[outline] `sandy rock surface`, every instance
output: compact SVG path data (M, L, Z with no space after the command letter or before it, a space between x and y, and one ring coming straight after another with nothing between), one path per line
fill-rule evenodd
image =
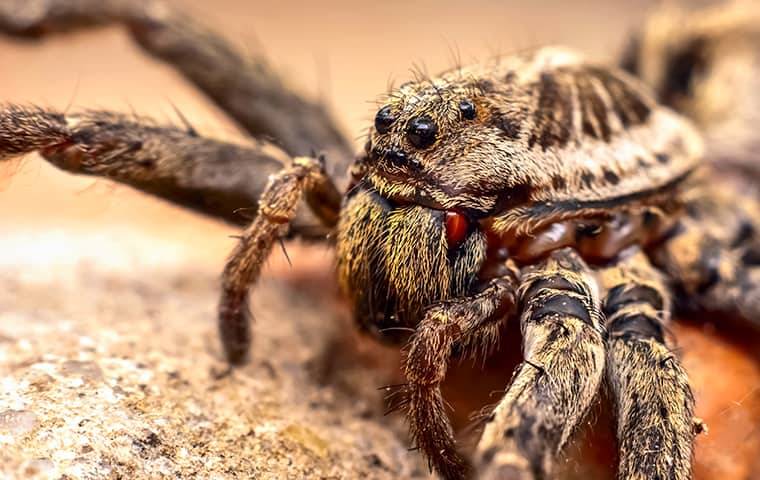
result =
M31 264L22 247L13 258L2 257L0 279L0 478L409 478L427 476L416 455L409 453L400 429L384 424L378 387L382 379L355 363L343 365L326 351L341 347L341 321L324 316L330 311L329 298L318 300L298 294L298 287L281 279L265 281L254 300L257 317L255 353L250 366L226 375L213 321L217 287L216 271L172 271L172 265L148 268L123 256L127 253L105 252L111 262L68 258L66 265ZM66 248L92 256L95 250L78 244L90 240L65 237L52 239Z
M287 246L294 267L290 268L279 250L272 253L265 277L254 298L255 340L251 365L226 375L214 321L220 259L194 255L192 234L184 240L163 238L144 232L107 227L42 231L0 228L0 479L201 478L332 478L339 479L430 478L419 453L410 451L402 414L384 416L380 386L398 383L399 351L360 336L337 301L327 250ZM674 325L674 332L697 399L697 415L706 420L711 432L697 438L695 480L753 480L758 472L760 397L757 341L745 334L722 336L712 325L687 322ZM520 355L519 334L514 323L502 350L484 363L454 362L444 392L464 450L475 444L469 415L498 400ZM614 479L615 444L612 417L598 404L560 462L561 479Z

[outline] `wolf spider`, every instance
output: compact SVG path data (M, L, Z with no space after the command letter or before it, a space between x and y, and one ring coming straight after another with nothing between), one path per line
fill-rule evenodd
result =
M217 35L159 1L146 2L35 0L14 7L0 6L0 30L25 38L112 22L122 23L145 51L173 65L258 140L251 146L237 146L201 137L193 130L157 125L145 119L97 110L71 114L41 108L6 105L0 111L0 160L37 150L50 163L72 172L107 177L196 210L242 225L241 209L257 211L224 268L218 325L228 361L234 365L245 363L251 339L248 293L273 245L285 235L327 239L336 245L340 285L353 303L358 323L382 337L408 341L404 369L408 382L392 393L394 406L405 409L415 443L443 478L460 479L473 467L482 478L546 478L565 444L587 413L605 377L612 388L619 444L619 478L690 479L693 439L704 426L693 415L694 398L667 329L673 309L695 308L738 317L760 326L760 275L756 232L760 211L753 185L740 176L721 175L719 187L705 188L713 167L703 160L702 137L691 123L659 103L643 84L620 70L586 61L571 50L547 48L495 59L404 84L390 93L377 113L362 155L352 161L351 147L322 107L293 93L264 65L246 60ZM453 350L488 354L509 317L520 317L525 357L500 403L487 419L472 466L459 454L440 390ZM661 100L675 106L693 94L684 78L698 69L672 59L670 50L659 59L666 73L649 78L647 30L625 57L624 66L656 84ZM310 209L298 210L303 197Z

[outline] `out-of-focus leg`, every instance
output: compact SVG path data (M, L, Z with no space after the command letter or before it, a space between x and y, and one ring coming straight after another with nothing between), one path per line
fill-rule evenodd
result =
M278 172L291 161L285 152L266 142L253 140L246 146L233 144L202 137L192 130L158 125L149 119L101 111L87 111L75 114L67 114L47 109L0 104L0 160L36 151L52 164L68 172L98 176L126 184L191 209L241 225L246 225L256 208L269 176ZM292 233L312 237L323 237L335 220L329 217L324 223L304 209L292 225ZM314 201L335 210L339 199Z
M38 38L52 33L70 31L88 27L116 23L125 25L135 40L147 52L173 66L197 86L252 135L271 140L292 156L324 153L328 160L328 173L335 177L342 177L353 158L352 147L324 105L311 101L296 93L260 58L246 58L223 37L162 0L4 0L0 5L0 33L27 38Z

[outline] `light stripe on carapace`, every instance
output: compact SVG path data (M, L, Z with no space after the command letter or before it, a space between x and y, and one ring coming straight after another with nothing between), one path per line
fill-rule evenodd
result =
M421 204L437 209L459 211L488 222L491 230L524 234L555 221L598 214L603 211L661 202L676 194L700 163L702 146L699 135L688 121L656 103L643 84L620 70L588 62L570 49L548 47L521 54L496 58L471 66L453 69L435 78L407 83L389 95L384 104L380 131L373 129L368 143L367 180L377 192L393 201Z

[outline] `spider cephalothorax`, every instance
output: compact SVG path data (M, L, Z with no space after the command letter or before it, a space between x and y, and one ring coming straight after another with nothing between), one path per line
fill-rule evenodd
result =
M693 438L704 427L693 415L694 398L667 331L672 310L682 305L736 316L760 326L760 272L757 267L760 206L750 179L715 177L713 189L710 165L702 165L702 142L691 122L657 103L640 81L617 69L590 62L563 48L544 48L452 70L437 77L405 84L390 94L377 112L364 151L351 167L348 143L321 108L288 91L268 70L243 59L219 37L157 2L47 0L22 18L0 6L0 26L5 32L27 36L112 20L124 22L144 49L174 64L254 136L275 136L283 149L261 140L251 146L236 146L200 137L194 130L160 126L136 118L98 111L75 115L10 105L0 109L0 160L36 150L58 167L85 174L104 175L211 215L242 223L236 209L256 206L258 210L224 269L218 323L228 361L239 365L246 360L251 338L247 295L273 245L285 234L335 238L339 279L361 325L381 335L408 339L403 369L408 381L393 393L395 405L406 410L414 442L444 479L464 478L472 466L482 478L547 478L559 453L591 407L606 377L617 416L620 478L690 479ZM488 416L472 465L459 454L440 389L453 350L487 353L509 318L520 321L524 358L498 406ZM647 78L642 62L650 60L634 49L626 64ZM352 179L342 194L330 174L350 171ZM308 155L308 147L324 147L331 156L326 160ZM686 59L667 68L692 74ZM304 197L312 213L297 210ZM673 96L658 88L665 102Z
M346 201L338 228L339 270L345 290L354 295L363 324L371 319L381 331L396 326L415 326L422 306L464 294L479 279L481 268L494 253L508 246L512 258L523 263L535 261L558 247L573 246L593 260L614 258L627 245L657 241L673 223L667 217L679 208L677 193L697 167L701 143L690 125L652 101L633 80L622 74L582 63L577 55L564 49L546 48L526 56L495 59L472 67L458 68L433 79L407 83L389 95L387 103L378 110L366 149L356 170L363 172ZM413 278L430 278L427 282L413 282Z

